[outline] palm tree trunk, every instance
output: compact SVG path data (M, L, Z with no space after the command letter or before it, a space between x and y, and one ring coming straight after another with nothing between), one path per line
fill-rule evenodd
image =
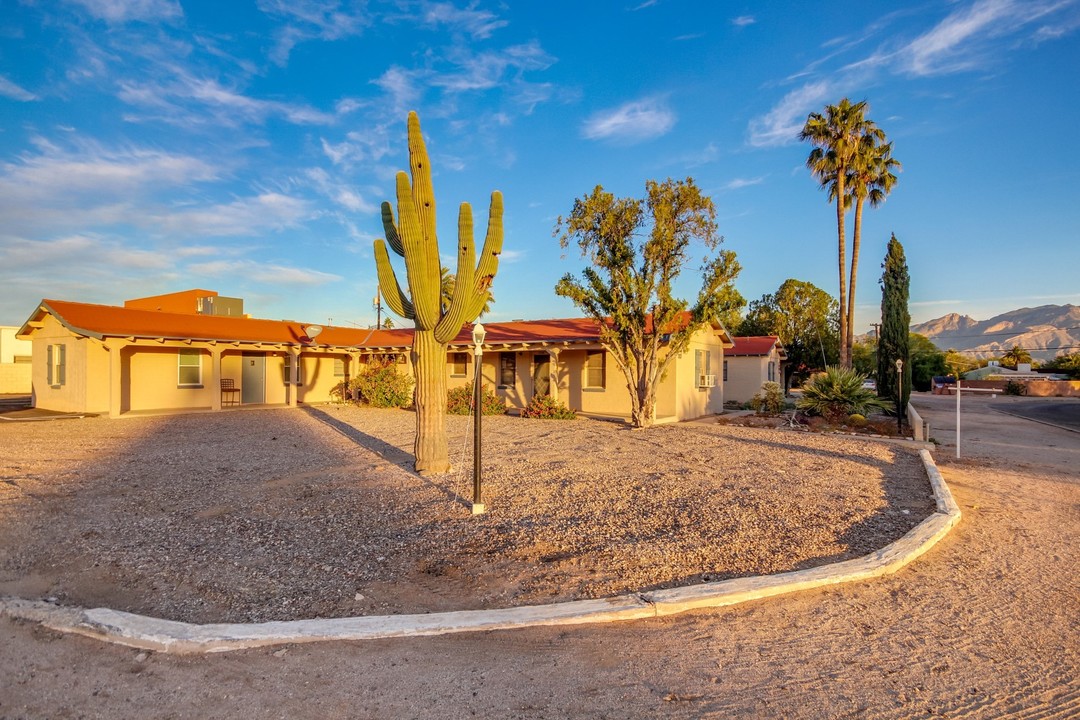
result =
M851 362L847 339L848 321L846 291L846 247L844 203L846 194L845 179L846 167L837 167L837 195L836 199L837 207L839 274L839 352L841 367L850 368Z
M852 359L854 339L854 328L856 280L861 238L861 223L864 197L857 198L854 219L854 224L850 274L848 290L848 305L847 338L846 345L847 355L845 367L850 368L852 364Z

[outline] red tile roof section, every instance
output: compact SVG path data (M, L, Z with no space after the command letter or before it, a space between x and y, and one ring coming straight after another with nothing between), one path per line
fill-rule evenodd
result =
M731 356L764 356L769 354L774 346L778 346L781 357L787 356L777 336L742 336L732 338L734 346L724 354Z
M304 329L313 323L169 312L45 299L41 302L71 331L99 338L110 337L162 338L171 340L230 341L398 349L412 347L413 329L375 330L327 326L313 339L306 338ZM595 344L599 342L598 324L588 318L571 318L485 324L485 345L536 343L578 343ZM453 346L472 346L472 326L467 323L452 342ZM689 318L689 312L679 319L684 324Z

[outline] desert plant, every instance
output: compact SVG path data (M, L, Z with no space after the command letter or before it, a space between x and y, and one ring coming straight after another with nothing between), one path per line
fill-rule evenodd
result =
M453 388L447 394L447 413L455 415L470 415L473 411L473 389L470 384ZM481 411L483 415L501 415L506 413L506 406L503 400L496 395L487 385L481 385Z
M867 378L862 373L830 365L824 372L814 375L803 387L803 396L797 403L797 408L807 413L819 415L831 422L841 422L853 414L867 415L874 410L887 410L891 405L885 400L879 399L873 391L863 387L863 381Z
M374 407L407 407L412 404L413 394L413 380L411 376L397 373L396 364L376 362L369 365L350 381L349 385L355 397L361 402Z
M1003 395L1020 396L1026 395L1027 388L1025 383L1015 380L1009 380L1006 384L1003 390Z
M576 419L576 413L561 402L549 395L543 394L535 394L521 413L521 417L537 419Z
M779 383L767 381L763 383L758 393L754 395L750 402L750 408L754 410L758 415L768 415L773 416L778 415L783 412L785 405L784 393Z
M441 474L450 470L445 420L447 391L445 367L448 343L458 335L464 323L475 320L490 297L489 290L497 269L503 241L503 205L501 193L494 191L491 196L487 235L477 264L471 206L461 203L458 219L458 264L452 296L447 306L442 303L442 267L436 233L435 203L430 165L417 113L408 114L408 141L411 176L402 171L396 174L397 219L389 202L382 203L382 217L386 238L376 240L374 246L379 286L388 307L400 316L414 321L415 329L412 354L416 382L415 403L416 407L415 470L421 474ZM406 289L400 285L389 257L387 246L405 259L407 282Z
M854 413L849 415L846 421L846 424L852 427L865 427L867 424L867 418L863 415L858 413Z

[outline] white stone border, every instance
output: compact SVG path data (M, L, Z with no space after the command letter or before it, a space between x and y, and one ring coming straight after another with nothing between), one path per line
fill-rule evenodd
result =
M896 572L931 548L960 520L961 513L928 451L919 450L936 499L937 511L898 540L862 558L794 572L703 583L698 585L601 599L534 606L424 614L279 621L251 624L195 624L158 619L104 608L88 609L62 607L39 601L0 597L0 614L38 622L53 630L79 634L127 646L167 653L210 653L281 644L335 640L359 640L519 628L534 626L612 622L669 615L697 608L719 607L823 586L864 580Z

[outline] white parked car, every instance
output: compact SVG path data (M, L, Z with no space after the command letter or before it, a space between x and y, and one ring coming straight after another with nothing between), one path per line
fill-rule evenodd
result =
M875 379L868 378L863 381L862 386L863 388L872 390L876 391L877 388Z

